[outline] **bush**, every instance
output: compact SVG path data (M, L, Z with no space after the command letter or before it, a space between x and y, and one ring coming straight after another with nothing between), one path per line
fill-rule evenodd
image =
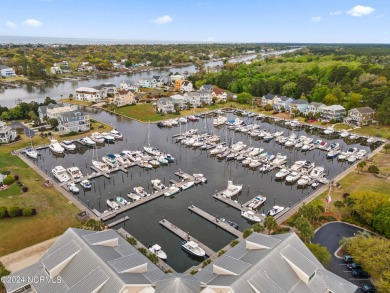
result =
M33 213L33 209L31 208L23 208L22 211L22 215L25 216L31 216Z
M159 260L158 256L153 253L149 253L148 252L147 257L152 263L157 264Z
M1 171L0 173L4 175L9 175L10 173L10 171L6 171L8 170L5 171Z
M253 231L250 229L248 228L244 230L243 233L243 238L246 238L251 235Z
M240 242L236 239L235 239L230 242L230 246L233 247L235 246Z
M375 165L371 165L368 167L368 171L371 173L378 174L379 172L379 168Z
M320 221L324 221L328 222L337 221L337 219L335 217L331 216L319 216L318 220Z
M8 208L8 215L11 217L16 217L20 215L19 212L20 214L20 208L18 207L12 207Z
M15 181L19 181L20 178L19 175L14 175L14 177Z
M6 276L10 274L10 271L7 270L1 262L0 263L0 278ZM0 289L5 289L4 288L4 285L0 280ZM2 290L0 291L4 292Z
M23 186L22 189L23 192L27 192L28 191L28 187L27 186Z
M211 263L211 259L209 259L205 260L202 264L202 268L206 267L207 265Z
M218 255L219 257L225 253L225 251L224 250L220 250L218 253Z
M127 237L127 241L132 245L134 246L137 245L137 240L133 237Z
M199 271L196 269L192 269L194 270L191 270L190 274L193 275L194 275Z
M141 252L145 257L147 255L147 251L148 252L146 248L141 247L141 248L138 249L140 253Z
M3 184L8 185L12 185L10 184L14 183L15 179L14 176L13 176L10 174L6 176L3 180Z
M0 218L4 218L5 217L7 212L7 208L5 207L0 207Z

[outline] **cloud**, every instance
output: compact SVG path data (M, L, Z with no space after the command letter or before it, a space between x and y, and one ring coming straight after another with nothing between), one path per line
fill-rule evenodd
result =
M34 27L38 27L42 26L43 23L41 21L34 19L26 19L23 23L24 26Z
M339 15L344 11L341 10L337 10L339 11L334 11L330 12L330 15L334 16Z
M315 22L320 22L321 21L321 17L319 16L315 16L310 19Z
M156 24L164 24L169 23L173 21L172 17L168 15L166 15L158 17L152 21Z
M375 10L375 9L369 6L356 5L351 9L346 12L348 14L355 17L360 17L366 15L368 15L374 12Z
M208 38L207 36L206 42L213 42L216 40L214 38L209 36Z
M8 21L7 20L6 25L8 28L15 28L16 26L16 24L14 22Z

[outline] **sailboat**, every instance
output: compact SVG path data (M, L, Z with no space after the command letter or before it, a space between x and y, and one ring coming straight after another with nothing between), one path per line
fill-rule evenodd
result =
M25 149L25 154L31 158L36 159L37 159L37 158L39 154L35 149L34 147L33 147L31 134L30 133L31 147Z
M98 161L97 158L98 157L97 153L97 149L95 148L94 148L96 152L96 160L92 159L92 165L99 170L104 172L108 172L109 171L109 167L106 163Z
M157 148L153 147L150 146L150 122L148 125L148 132L147 136L148 142L148 146L144 146L144 148L145 152L146 152L151 155L155 156L159 156L160 155L160 151Z

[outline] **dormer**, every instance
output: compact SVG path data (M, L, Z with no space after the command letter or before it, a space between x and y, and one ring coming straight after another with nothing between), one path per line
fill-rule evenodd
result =
M114 247L118 246L118 234L111 230L104 230L106 231L102 231L85 235L83 237L88 244L91 245L97 245L101 246Z
M251 265L251 264L229 256L225 255L213 263L213 273L217 274L218 275L234 275L236 276L241 274L248 269Z
M245 242L246 246L246 249L252 250L261 249L271 249L281 242L279 241L282 241L273 237L258 233L253 233L253 234L246 238Z
M109 261L107 262L119 273L135 273L139 274L146 273L147 271L147 262L146 258L138 253L135 253L130 255Z

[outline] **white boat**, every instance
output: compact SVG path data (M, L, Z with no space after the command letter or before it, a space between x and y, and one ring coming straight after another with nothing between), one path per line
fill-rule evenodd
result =
M213 120L213 125L215 126L219 126L225 124L226 120L227 122L227 117L223 116L219 116Z
M234 196L238 194L242 189L243 185L234 185L232 181L228 181L228 184L227 189L222 192L222 195L229 198Z
M315 167L315 163L314 162L306 161L301 170L303 174L304 173L309 174L313 169Z
M207 179L203 174L199 173L194 173L193 176L195 179L195 180L199 180L200 182L205 183L207 182Z
M76 183L70 183L68 186L69 191L75 194L79 193L79 188L74 184Z
M64 148L60 145L56 139L51 138L50 141L49 148L52 152L60 154L63 154L64 152Z
M304 144L301 149L301 151L306 151L310 150L313 146L312 144Z
M308 145L312 143L313 142L313 138L309 137L307 137L307 138L303 140L303 144L306 145Z
M83 177L83 176L79 168L77 167L69 167L71 168L67 168L67 171L72 178L74 179L78 179Z
M86 180L81 181L80 184L84 189L91 189L92 187L92 185L90 181L86 179Z
M301 174L299 172L295 171L292 172L287 176L285 180L287 181L285 182L292 183L298 180L301 176Z
M263 164L259 169L260 172L264 172L268 171L271 167L271 165L269 164Z
M171 163L174 162L174 157L173 156L169 154L165 154L164 158L166 158L164 159Z
M328 127L326 128L325 128L324 132L323 130L324 134L328 135L331 134L335 133L334 132L334 129L332 127Z
M106 201L106 202L109 207L115 210L119 209L119 204L112 198L111 198Z
M104 172L108 172L109 171L109 167L106 163L95 160L92 160L92 165L99 170Z
M96 132L91 135L91 139L97 143L104 144L105 140L103 136L98 132Z
M255 156L259 155L260 151L260 148L255 148L250 152L247 154L250 156Z
M226 147L222 145L217 145L214 149L210 150L210 154L212 155L216 155L225 151L226 149Z
M250 161L249 166L251 168L255 168L259 167L262 163L258 160L253 159L253 160Z
M123 137L123 135L118 131L114 129L112 130L108 133L116 139L122 139Z
M245 142L239 141L238 142L232 145L231 147L232 151L237 152L238 152L245 148L246 146L247 145L243 143Z
M247 211L241 211L241 216L246 219L252 222L256 222L257 223L261 222L261 221L260 217L256 216L254 212L249 210Z
M249 165L252 161L252 159L250 158L246 158L242 161L242 165L244 166Z
M296 161L290 168L291 171L298 171L303 167L306 162L307 161L302 160L300 161Z
M114 136L111 135L107 133L103 133L100 135L102 135L105 142L108 143L114 143L115 139Z
M199 246L196 242L192 241L183 241L182 243L182 247L184 250L192 255L199 257L204 257L206 254L204 250L200 247Z
M156 255L158 257L163 260L166 260L167 259L167 255L161 248L158 244L154 244L153 246L149 247L149 251Z
M285 162L287 158L287 156L283 155L279 153L278 153L272 162L273 164L278 165L279 165Z
M253 209L251 210L256 209L260 206L265 203L266 199L266 197L264 196L259 195L257 196L252 200L248 206L248 208Z
M349 136L350 134L350 133L346 131L342 131L341 133L340 131L340 137L345 138Z
M72 141L66 140L63 141L59 144L65 149L69 151L74 151L76 148L76 146Z
M168 164L168 160L162 155L163 156L160 156L156 159L158 160L160 164L166 164L164 165Z
M365 158L364 157L366 154L367 153L366 150L362 149L360 149L356 154L356 158L359 159Z
M179 188L174 185L170 186L169 188L167 188L165 193L163 194L167 197L171 196L179 192L180 192L180 188Z
M53 176L59 181L61 182L65 182L70 180L70 178L67 173L65 168L61 166L57 166L53 168L52 171Z
M347 155L348 156L356 154L358 150L357 148L351 147L353 148L349 148L346 153Z
M347 156L346 152L341 152L338 156L338 160L342 161L343 160L347 159L348 155Z
M368 145L369 144L375 142L375 139L371 137L368 137L367 140Z
M154 167L156 167L160 166L160 162L158 160L152 159L154 160L150 160L149 163L151 165Z
M326 156L327 159L332 159L336 157L340 154L341 151L339 150L332 150L328 152Z
M26 149L25 150L25 154L31 158L36 159L37 159L37 158L39 154L34 148L30 147Z
M336 142L334 142L329 146L328 150L330 151L334 150L333 151L341 149L340 148L340 144Z
M320 178L320 177L324 175L325 171L324 167L320 166L316 166L310 173L310 177L314 179Z
M296 140L294 139L290 139L292 138L288 139L285 143L285 146L288 147L295 145Z
M133 189L136 194L142 197L146 197L151 195L150 194L146 192L144 188L141 186L136 186L138 187L134 187Z
M103 156L102 159L102 161L112 168L114 168L118 166L118 163L114 155L112 154L108 154L107 156Z
M155 180L151 180L152 188L159 191L167 188L166 187L161 181L162 180L157 179L153 179Z
M130 203L127 201L127 200L120 196L118 196L117 198L116 196L116 200L119 204L126 205Z
M185 183L181 186L181 190L185 190L190 188L194 186L196 184L192 181L189 181Z
M144 148L145 152L149 154L154 156L158 156L160 155L160 151L157 148L148 146L148 147L145 146Z
M298 183L297 181L298 186L302 186L303 187L307 185L311 180L311 178L307 175L303 175L298 181Z
M88 137L83 137L85 138L82 138L79 140L80 142L81 143L88 146L92 146L92 147L96 145L96 142L92 140L92 139Z
M353 134L349 136L350 141L351 140L354 140L358 138L358 136Z
M267 215L271 216L275 216L276 215L284 210L284 207L279 206L275 205L270 211L268 211Z
M179 123L183 123L184 124L188 122L188 119L186 117L182 117L179 119Z
M145 161L143 162L141 162L139 163L141 167L143 167L145 169L152 169L153 167L149 162Z
M349 163L353 163L357 160L357 156L355 155L350 155L347 159L347 160Z
M130 164L130 161L128 157L125 153L121 152L120 154L114 154L117 160L120 164L125 165Z
M141 198L140 196L134 193L131 193L131 192L127 194L128 198L133 202L140 200Z
M278 179L283 179L285 177L290 173L289 170L288 170L284 168L283 167L280 171L275 174L275 178Z
M279 131L277 132L276 132L273 134L275 138L282 136L284 132L283 131Z

